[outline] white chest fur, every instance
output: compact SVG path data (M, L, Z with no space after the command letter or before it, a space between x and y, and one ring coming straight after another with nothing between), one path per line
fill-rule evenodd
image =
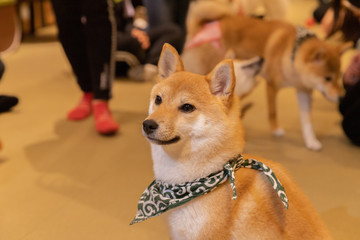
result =
M186 204L171 211L168 216L171 232L172 237L174 240L197 239L197 238L208 220L209 219L208 212L200 203L201 201L194 200Z

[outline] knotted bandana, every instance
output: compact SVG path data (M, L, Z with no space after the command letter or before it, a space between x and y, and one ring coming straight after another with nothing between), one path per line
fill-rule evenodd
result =
M210 192L229 178L230 185L232 189L233 193L232 199L236 199L237 195L235 185L235 171L241 168L248 168L263 171L281 200L287 210L288 208L288 200L284 188L271 169L264 164L253 159L243 159L242 155L239 155L225 164L223 169L204 178L199 178L194 181L181 184L169 184L156 180L154 180L141 196L138 205L138 209L135 219L129 224L131 225L135 223L141 222L149 218L157 216L171 209L182 205L195 198Z

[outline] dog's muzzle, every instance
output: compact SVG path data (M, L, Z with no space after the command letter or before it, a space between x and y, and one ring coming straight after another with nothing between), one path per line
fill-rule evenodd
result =
M157 134L154 134L159 127L159 125L154 120L150 119L143 121L143 131L147 136L148 140L149 140L153 143L161 145L166 145L178 142L180 140L180 136L176 136L170 139L159 139L153 136Z

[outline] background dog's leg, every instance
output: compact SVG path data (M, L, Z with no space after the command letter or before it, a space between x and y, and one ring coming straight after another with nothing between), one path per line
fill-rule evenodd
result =
M283 129L279 127L277 118L276 107L276 97L278 89L274 86L269 84L267 84L267 89L268 109L268 116L272 133L276 136L283 136L285 133Z
M312 150L319 150L322 148L322 144L318 141L314 133L311 120L311 96L312 92L307 92L299 90L297 90L297 95L300 113L300 118L301 120L303 137L307 148L308 148Z

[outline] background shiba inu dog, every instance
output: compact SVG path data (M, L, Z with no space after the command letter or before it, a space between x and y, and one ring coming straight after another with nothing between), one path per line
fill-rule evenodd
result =
M282 136L284 132L277 122L276 103L276 95L278 90L284 87L294 87L297 91L303 135L306 146L312 150L320 150L322 145L315 135L311 121L311 95L313 90L318 90L330 101L337 102L339 97L343 94L343 90L338 81L340 74L340 55L347 49L351 47L351 43L340 45L333 45L317 38L303 28L296 27L284 21L276 20L269 20L265 21L253 18L233 15L225 7L219 8L206 16L200 9L217 9L209 4L204 7L199 3L191 6L188 17L188 34L186 47L182 55L182 59L187 70L203 74L208 70L216 65L216 60L223 59L227 50L232 49L236 58L244 59L259 56L264 57L264 64L261 75L266 78L270 126L275 136ZM215 32L217 37L212 38L202 44L193 44L191 39L197 38L204 27L209 31ZM202 61L208 57L211 61Z
M319 150L322 146L315 136L312 126L310 113L311 105L311 94L313 90L319 90L325 97L331 101L337 102L343 91L339 83L340 69L340 55L352 45L348 43L341 45L333 45L317 38L303 29L281 21L264 21L256 19L243 17L226 17L220 20L221 29L223 30L223 39L225 48L231 47L235 52L236 57L241 57L262 56L264 59L264 65L262 71L262 76L266 79L267 87L269 114L269 118L272 130L275 135L283 135L283 131L279 126L277 122L276 105L276 94L278 90L284 87L294 87L297 91L303 135L306 146L312 150ZM236 25L232 24L237 21Z
M242 152L244 146L243 131L239 115L238 98L234 95L235 79L232 60L224 60L220 63L206 76L196 74L184 71L183 64L175 49L169 45L165 43L159 62L159 72L162 79L153 87L150 98L149 115L143 123L143 134L151 143L154 172L156 180L162 181L170 184L178 184L192 181L198 178L206 176L221 169L227 161ZM241 168L235 172L235 184L238 195L236 200L231 200L232 191L228 184L224 183L208 194L199 197L170 211L168 215L172 239L292 239L331 239L322 221L310 203L285 170L280 165L268 160L256 157L260 161L271 167L285 188L291 206L286 210L272 188L269 182L262 173L249 169Z
M196 47L188 48L194 40L195 35L201 31L205 23L215 20L227 15L235 15L256 16L260 8L260 14L267 19L283 19L286 14L288 6L287 0L199 0L191 2L187 17L187 37L185 50L182 56L186 69L192 72L202 74L207 74L219 61L223 59L226 51L222 51L211 46L211 42L221 40L219 39L215 39L213 32L209 32L209 36L206 35L201 38L201 44L196 44ZM201 57L195 58L192 62L192 58L195 54ZM200 53L204 52L208 52L205 56ZM203 64L204 61L209 64Z

